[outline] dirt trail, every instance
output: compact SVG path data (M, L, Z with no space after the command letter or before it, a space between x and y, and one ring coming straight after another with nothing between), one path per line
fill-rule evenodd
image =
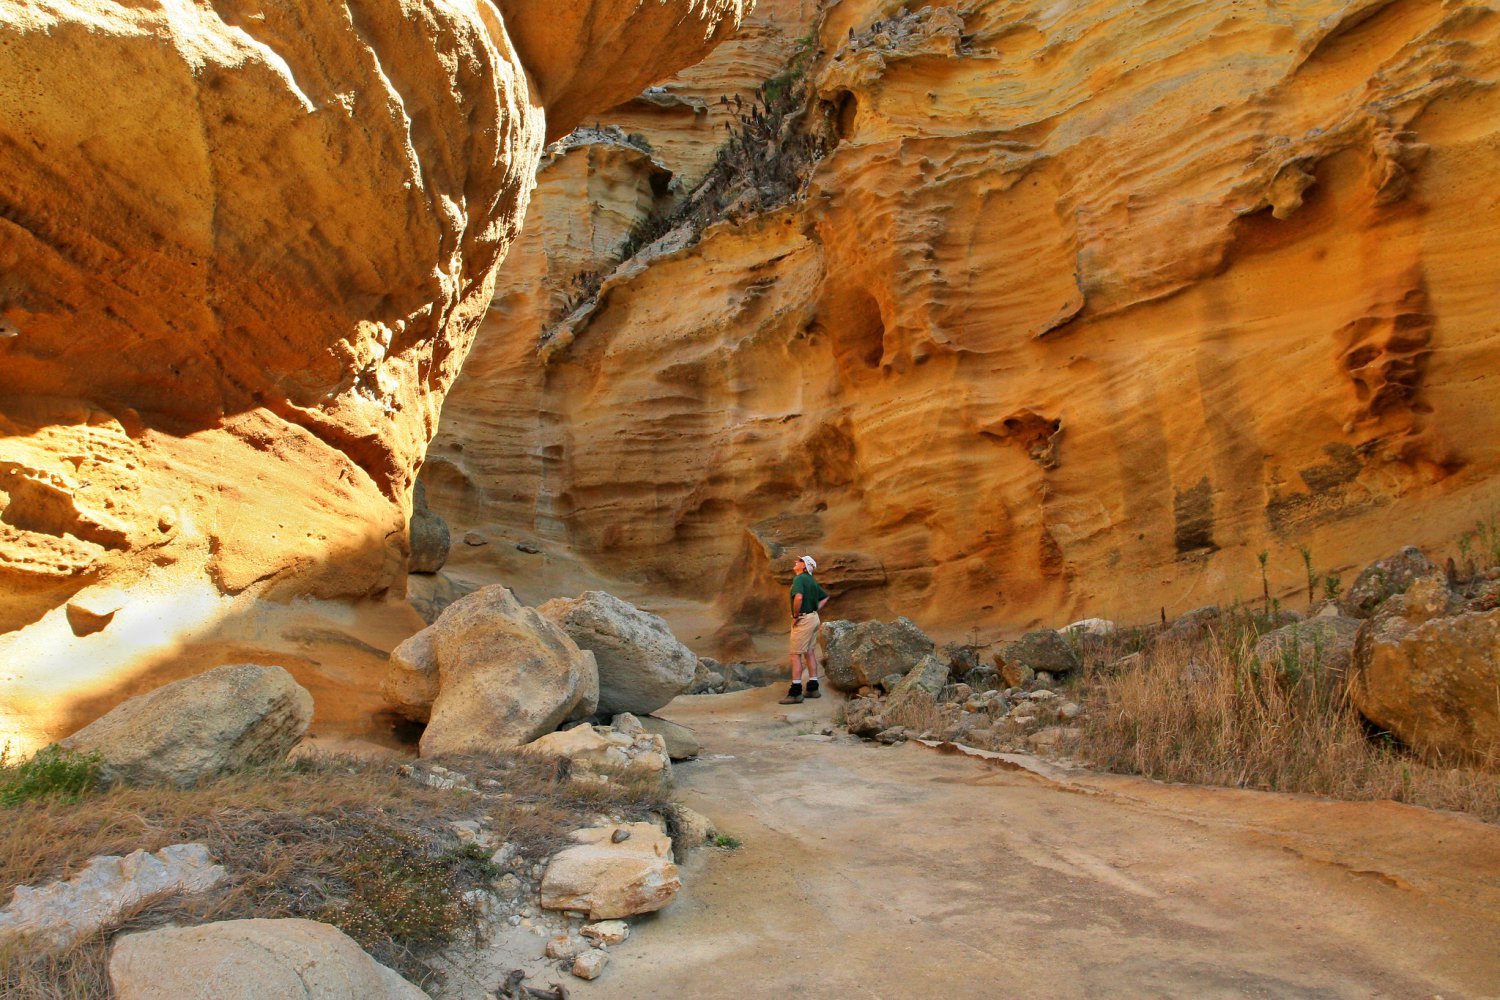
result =
M830 722L838 700L827 698L788 709L775 704L779 689L729 695L678 699L661 714L698 730L705 756L675 767L683 799L744 842L739 851L703 850L686 863L685 892L660 916L640 922L599 982L578 985L580 997L806 998L936 1000L971 998L1432 998L1500 997L1500 828L1393 804L1342 804L1292 796L1201 789L1077 772L1044 774L910 744L892 748L814 735Z

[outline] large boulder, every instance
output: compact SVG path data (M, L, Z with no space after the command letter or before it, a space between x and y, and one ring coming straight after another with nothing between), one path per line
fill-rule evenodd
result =
M165 783L186 787L208 776L283 759L306 731L313 715L313 698L282 667L245 664L219 667L128 700L61 742L67 749L100 754L106 779L136 784Z
M948 682L950 668L935 655L929 654L907 673L905 677L888 692L892 704L915 692L923 692L936 699Z
M1427 577L1411 585L1404 594L1389 598L1376 616L1361 624L1354 647L1350 692L1354 704L1365 717L1419 750L1455 757L1484 758L1500 748L1500 610L1454 614L1458 603L1441 577Z
M409 535L410 551L408 562L409 573L432 574L441 569L449 555L451 544L451 535L446 521L430 509L427 503L425 483L418 479L413 494L413 507L409 523Z
M1351 586L1342 604L1345 613L1351 617L1362 618L1370 617L1389 598L1406 592L1415 581L1433 575L1438 569L1419 548L1408 546L1393 555L1376 561L1362 571Z
M421 740L421 755L479 752L518 747L556 729L561 722L593 714L597 704L598 676L593 657L534 609L524 607L502 586L489 586L459 599L443 612L436 622L393 649L383 692L399 713L428 724Z
M233 920L188 927L167 927L121 937L115 944L109 963L109 976L116 1000L271 1000L276 997L300 1000L427 1000L427 994L369 956L352 939L333 926L310 920L289 918Z
M1300 622L1295 622L1259 636L1254 650L1256 657L1264 663L1275 664L1279 668L1296 662L1298 671L1327 673L1342 678L1350 665L1360 621L1349 617L1320 615Z
M590 920L612 919L653 912L667 905L681 887L670 839L653 823L635 823L622 826L605 826L576 831L572 838L579 843L558 853L549 861L540 885L541 906L548 909L586 912Z
M841 691L854 692L862 687L879 685L889 674L905 675L935 651L935 643L910 619L901 616L891 623L875 621L857 622L835 620L824 623L821 629L824 648L823 672L828 683Z
M598 664L599 688L598 712L605 714L632 713L645 714L662 707L693 684L698 658L674 636L665 620L601 591L590 591L573 599L558 598L544 603L536 610L563 630L581 648L592 651Z
M1080 660L1076 652L1060 632L1054 629L1041 629L1030 632L1013 642L1005 644L997 655L997 665L1002 667L1028 668L1034 673L1046 672L1060 677L1080 668Z
M224 867L214 863L205 844L173 844L151 854L142 849L123 857L105 856L93 858L72 878L35 887L16 887L11 902L0 913L0 952L20 939L32 946L64 948L111 928L149 902L176 895L205 893L224 878Z

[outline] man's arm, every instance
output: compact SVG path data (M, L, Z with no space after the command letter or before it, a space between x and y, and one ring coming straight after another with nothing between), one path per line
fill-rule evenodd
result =
M829 601L831 599L830 596L826 596L817 604L817 609L820 613L823 608Z
M800 591L793 595L792 608L792 617L800 617L803 596Z

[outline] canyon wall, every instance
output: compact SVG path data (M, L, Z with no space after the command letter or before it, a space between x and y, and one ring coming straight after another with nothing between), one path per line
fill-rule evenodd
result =
M545 15L517 0L360 0L342 5L290 0L202 3L0 0L0 628L0 739L52 732L69 704L117 687L233 613L236 599L355 598L401 590L412 478L493 292L496 270L521 227L545 137L691 63L739 25L743 0L678 0L648 4L578 0L549 5Z
M908 615L947 639L979 638L1095 614L1135 623L1261 592L1258 554L1265 552L1272 593L1302 604L1305 545L1316 572L1342 575L1409 542L1445 555L1458 535L1500 504L1500 14L1491 4L1433 0L1309 0L1293 3L990 0L919 8L857 0L762 3L739 37L687 74L620 106L552 151L539 174L530 228L504 268L470 363L452 389L424 472L436 509L492 543L456 554L456 573L503 579L535 601L594 582L662 609L704 654L773 650L791 558L804 549L820 556L838 617ZM630 232L679 203L717 156L731 99L790 62L805 74L829 143L801 198L772 211L732 211L702 231L680 229L641 251Z

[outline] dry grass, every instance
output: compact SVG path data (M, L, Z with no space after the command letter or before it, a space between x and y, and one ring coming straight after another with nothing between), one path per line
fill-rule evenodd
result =
M564 844L568 833L604 811L636 819L672 809L659 783L619 777L601 786L568 781L566 767L547 759L501 755L439 762L472 777L483 794L428 788L401 775L394 764L339 760L283 766L224 777L190 790L117 788L72 803L41 799L0 811L0 900L16 886L72 876L92 857L191 842L204 842L228 875L218 889L201 897L160 901L131 916L123 926L61 954L16 949L0 955L0 997L54 1000L107 997L105 968L109 936L173 921L186 924L253 917L308 917L339 925L379 960L420 983L430 976L424 960L460 937L475 921L461 893L485 884L495 871L479 853L458 851L450 820L481 817L500 838L514 842L523 856L536 860Z
M1296 658L1262 666L1252 653L1258 629L1255 620L1241 616L1200 640L1164 641L1148 654L1140 667L1120 673L1096 672L1085 683L1089 706L1079 752L1098 767L1171 781L1309 793L1352 800L1388 799L1467 813L1490 822L1500 822L1500 768L1417 758L1383 734L1371 733L1346 697L1342 677Z
M889 700L882 714L888 727L903 727L914 736L926 732L939 732L945 728L945 722L936 699L925 691L916 689Z

